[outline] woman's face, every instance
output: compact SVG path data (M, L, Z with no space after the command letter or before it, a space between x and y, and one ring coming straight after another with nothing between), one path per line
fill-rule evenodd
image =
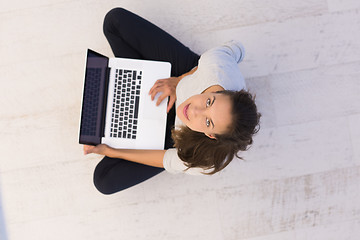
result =
M188 126L191 130L205 133L209 137L213 138L215 134L222 134L226 132L231 123L232 116L231 113L231 102L229 96L219 93L210 92L206 92L201 94L195 95L189 98L177 107L176 114L184 124Z

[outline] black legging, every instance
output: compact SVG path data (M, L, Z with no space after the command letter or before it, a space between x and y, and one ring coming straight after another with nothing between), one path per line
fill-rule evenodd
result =
M117 8L110 11L105 17L103 29L106 37L116 57L166 61L172 64L171 76L179 76L189 71L198 64L199 56L193 52L167 33L151 23L140 17L122 8ZM94 184L99 191L104 194L111 194L128 188L142 182L163 171L164 169L131 162L126 160L107 157L104 157L97 166L94 172ZM175 107L173 107L167 115L167 124L165 145L165 149L171 148L173 144L171 137L171 129L173 128L175 117Z

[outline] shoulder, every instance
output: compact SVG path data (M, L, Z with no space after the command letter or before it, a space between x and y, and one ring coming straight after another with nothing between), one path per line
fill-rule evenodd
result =
M245 55L245 49L243 45L239 42L233 40L222 45L214 48L210 49L201 55L200 62L211 64L209 63L215 63L219 64L224 63L234 63L236 64L242 61Z

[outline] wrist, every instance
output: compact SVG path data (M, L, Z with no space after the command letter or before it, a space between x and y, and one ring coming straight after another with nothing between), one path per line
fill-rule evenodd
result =
M107 146L104 150L103 155L113 158L115 157L114 152L115 149L111 147Z

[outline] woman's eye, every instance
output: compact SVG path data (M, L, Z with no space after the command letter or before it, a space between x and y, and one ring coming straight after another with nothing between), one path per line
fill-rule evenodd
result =
M206 120L206 126L209 127L210 126L210 122L207 118Z
M209 97L206 102L206 106L209 107L211 103L211 101Z

